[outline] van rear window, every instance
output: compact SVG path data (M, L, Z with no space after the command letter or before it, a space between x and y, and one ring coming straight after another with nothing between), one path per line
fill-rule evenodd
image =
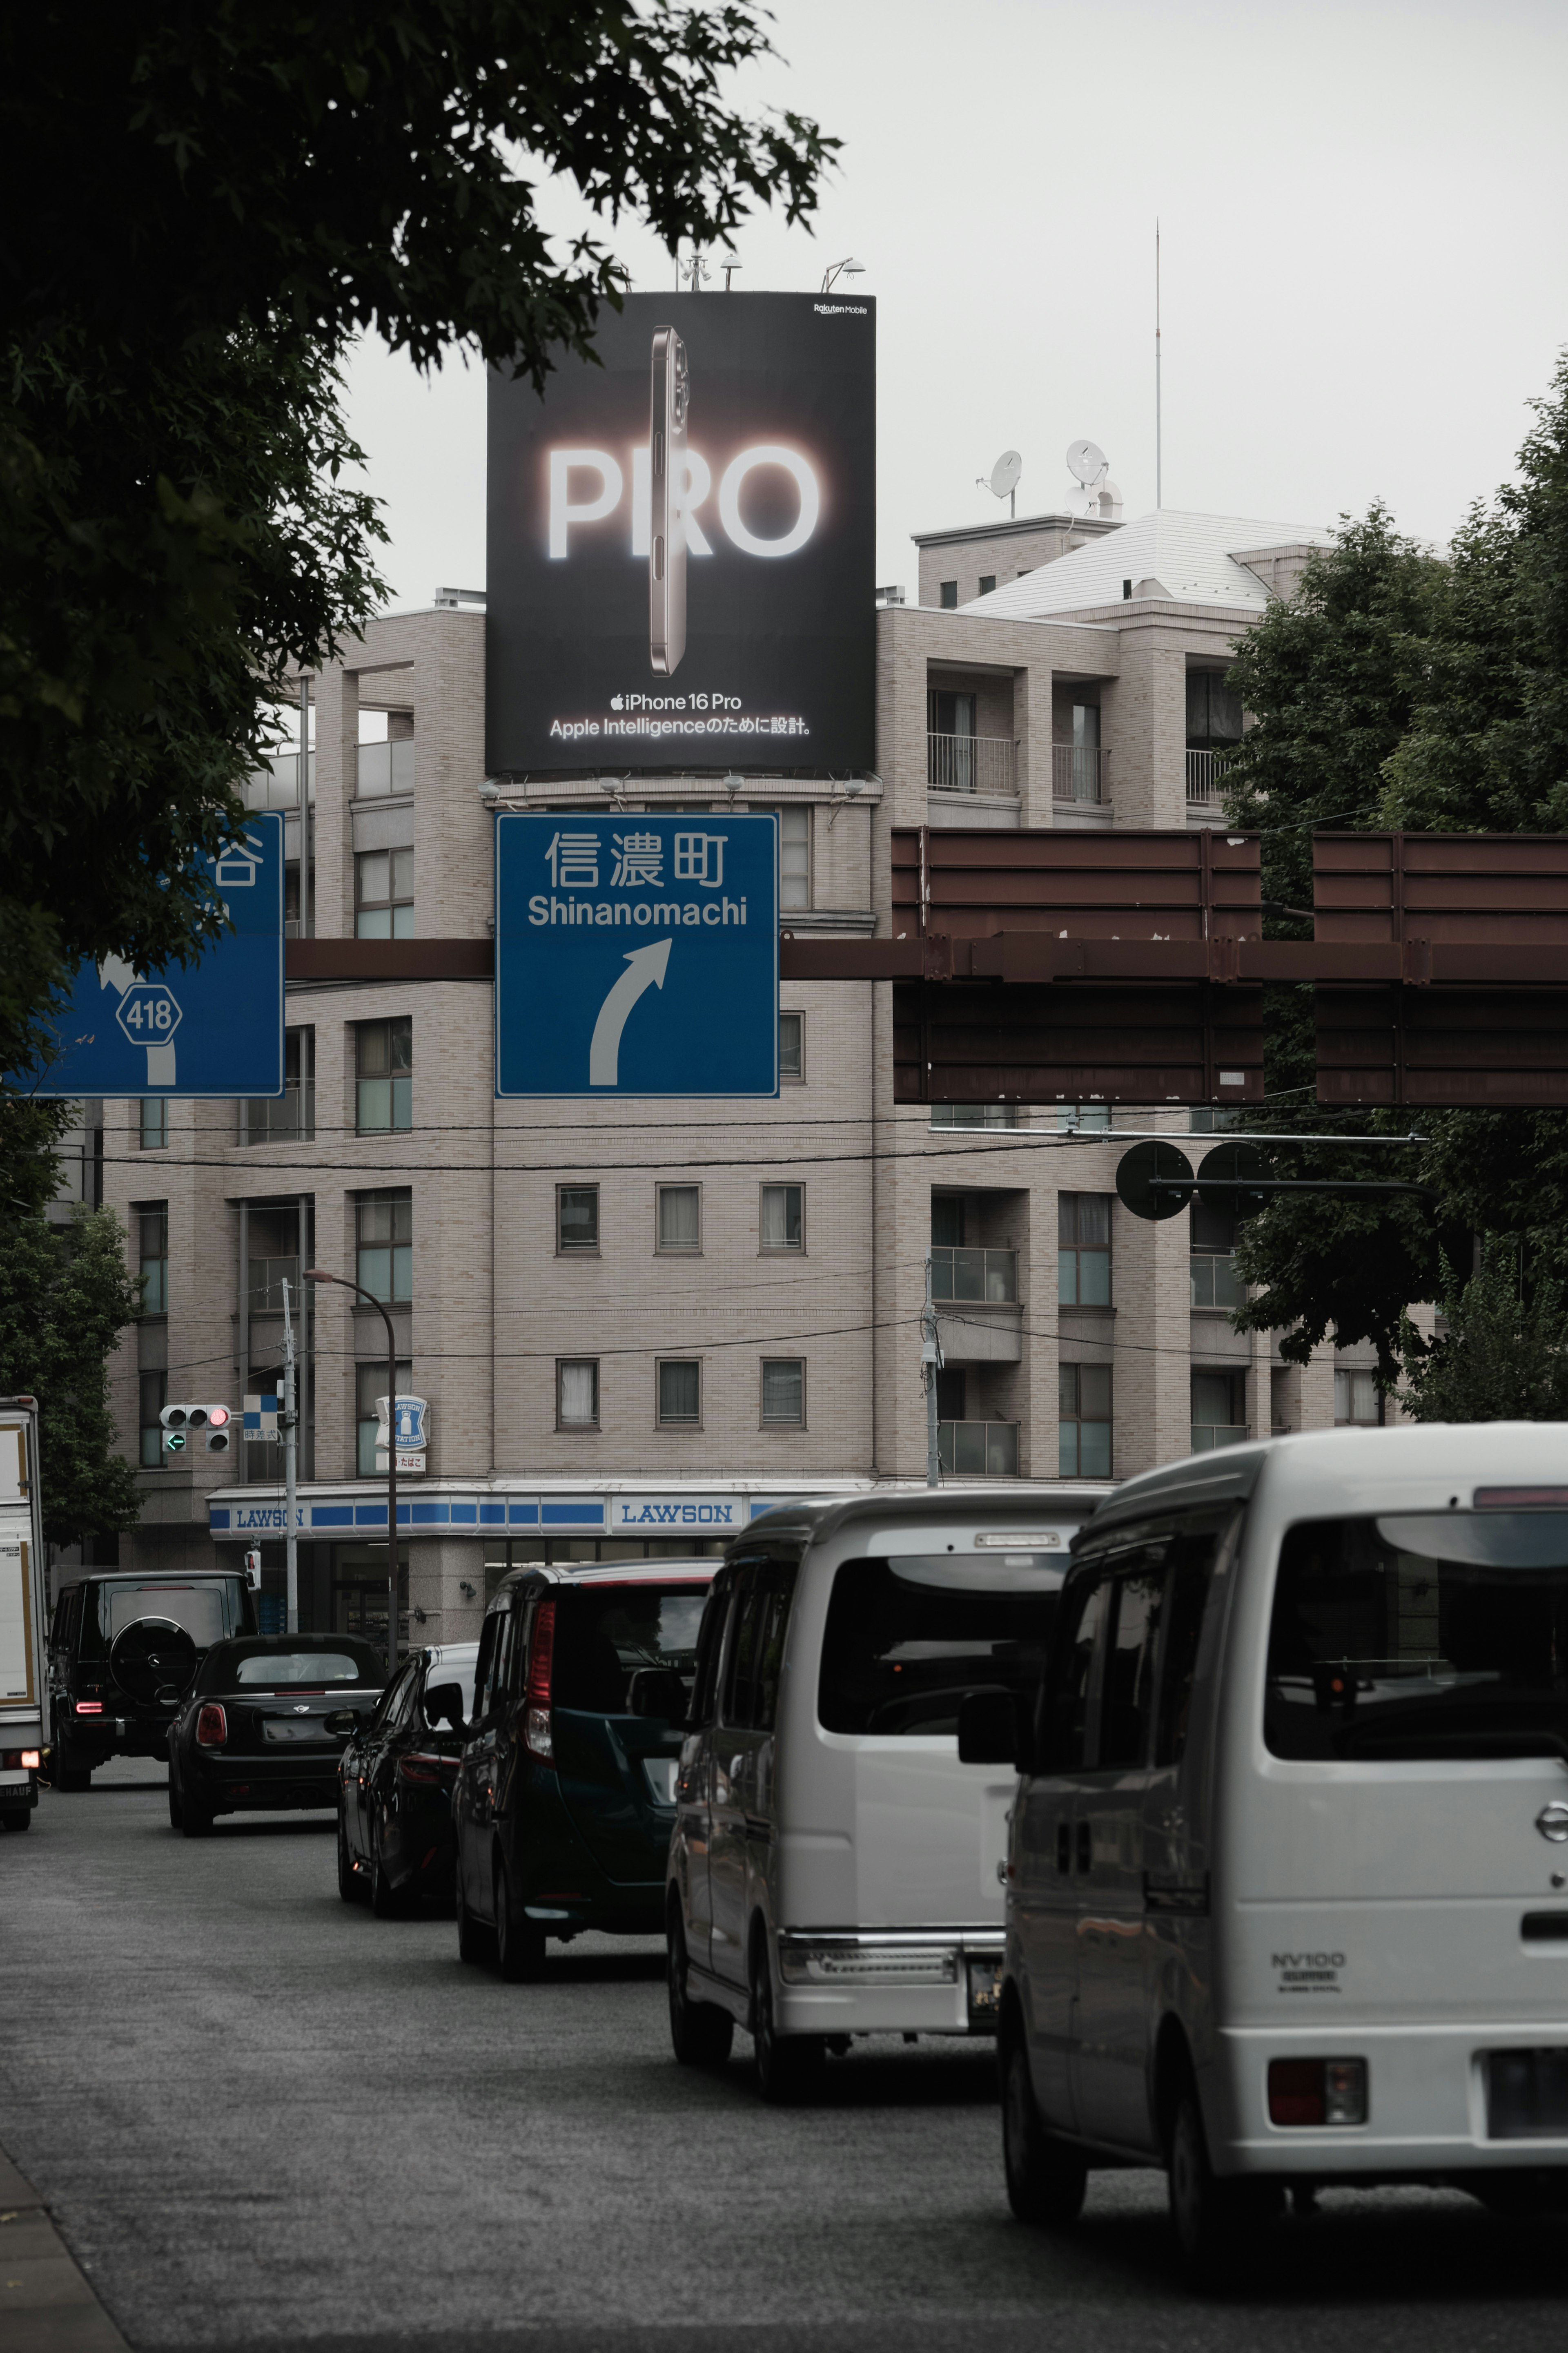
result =
M625 1713L631 1673L641 1668L673 1669L689 1679L695 1672L697 1638L708 1593L707 1582L697 1586L604 1585L555 1588L556 1615L553 1645L552 1695L555 1705L605 1715Z
M101 1654L126 1626L150 1616L172 1620L184 1629L198 1650L204 1650L230 1632L230 1596L218 1580L185 1584L174 1579L132 1585L107 1584L98 1588L98 1641L90 1645L85 1638L82 1644L83 1654Z
M1272 1753L1292 1758L1432 1759L1459 1757L1568 1755L1568 1513L1498 1511L1345 1517L1299 1524L1288 1532L1282 1549L1270 1627L1264 1736Z
M823 1728L837 1733L886 1736L956 1735L959 1705L967 1693L1004 1689L1033 1697L1040 1679L1067 1561L1021 1555L976 1561L939 1555L849 1561L837 1570L825 1629L817 1710Z

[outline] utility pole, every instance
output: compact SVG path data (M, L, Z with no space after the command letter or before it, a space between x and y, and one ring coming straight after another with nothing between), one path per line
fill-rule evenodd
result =
M299 936L303 939L311 935L310 877L311 873L311 812L310 788L310 676L302 671L300 680L300 743L298 790L300 815L300 848Z
M927 1486L936 1488L941 1482L939 1413L937 1377L943 1365L933 1293L933 1261L929 1249L925 1258L925 1299L921 1320L922 1340L921 1363L927 1406Z
M1155 290L1156 325L1155 332L1156 458L1156 510L1163 506L1162 373L1161 310L1161 248L1159 217L1156 221Z
M311 1283L332 1283L353 1292L380 1312L385 1327L388 1356L387 1510L388 1592L387 1672L389 1682L397 1667L399 1556L396 1429L397 1365L395 1328L387 1305L364 1285L325 1270L311 1269L305 1271L305 1281Z
M298 1546L297 1534L297 1437L299 1419L296 1405L295 1346L290 1311L289 1281L281 1280L284 1327L284 1377L282 1425L284 1440L286 1514L287 1630L291 1634L299 1631Z

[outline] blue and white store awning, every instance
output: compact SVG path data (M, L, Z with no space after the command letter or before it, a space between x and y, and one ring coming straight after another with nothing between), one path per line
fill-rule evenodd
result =
M894 1491L892 1482L839 1480L805 1485L762 1480L659 1488L608 1486L599 1491L512 1487L484 1482L426 1480L399 1489L399 1533L457 1538L614 1536L639 1538L720 1538L738 1533L758 1515L782 1503ZM386 1496L369 1482L301 1484L296 1495L296 1535L311 1540L345 1541L386 1535ZM286 1505L279 1487L215 1490L208 1500L209 1531L215 1541L251 1544L287 1534Z

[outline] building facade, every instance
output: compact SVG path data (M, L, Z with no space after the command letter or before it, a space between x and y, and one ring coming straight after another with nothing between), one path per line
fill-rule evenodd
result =
M282 1608L283 1462L270 1439L163 1466L157 1415L164 1403L271 1392L281 1363L285 1295L300 1344L300 1573L302 1623L384 1633L385 1506L374 1441L390 1372L384 1315L342 1288L300 1285L312 1265L363 1283L392 1315L399 1391L429 1401L424 1470L405 1479L400 1521L411 1636L462 1640L509 1563L714 1548L776 1499L923 1479L928 1441L920 1339L929 1251L945 1362L938 1388L944 1476L1120 1475L1248 1433L1378 1418L1367 1359L1282 1366L1268 1335L1237 1335L1231 1227L1198 1209L1157 1226L1130 1219L1113 1195L1120 1129L1188 1126L1188 1115L894 1104L890 987L866 982L784 984L779 1100L739 1104L496 1103L489 980L420 977L419 942L489 939L495 809L769 809L780 814L784 929L798 935L887 933L893 827L1145 828L1215 823L1226 746L1242 727L1225 678L1238 634L1290 585L1316 533L1168 514L1099 530L982 596L878 612L878 770L847 782L796 773L513 779L484 775L484 615L452 601L374 623L347 659L314 679L315 748L254 780L255 803L286 809L292 931L391 943L378 981L289 981L287 1002L289 1091L283 1103L104 1103L101 1195L125 1219L147 1309L118 1358L114 1395L127 1451L142 1464L143 1516L121 1557L165 1568L210 1560L212 1545L259 1547L268 1611Z

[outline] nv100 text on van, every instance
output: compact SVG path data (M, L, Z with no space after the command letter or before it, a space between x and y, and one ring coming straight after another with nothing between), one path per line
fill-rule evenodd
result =
M736 2022L752 2033L763 2095L786 2100L806 2090L826 2052L859 2034L992 2032L1003 1942L1002 1869L1014 1777L960 1765L957 1715L968 1692L1033 1693L1040 1681L1072 1535L1108 1489L1066 1484L1045 1491L973 1489L784 1507L765 1514L728 1549L703 1616L690 1698L671 1675L635 1677L631 1706L683 1725L666 1910L672 2035L678 2058L693 2064L726 2056Z
M1037 1707L979 1694L963 1710L960 1753L978 1763L1011 1757L1021 1771L1007 1860L1007 1938L999 2022L1006 2186L1019 2216L1058 2224L1076 2216L1092 2165L1163 2164L1183 2255L1197 2275L1220 2270L1293 2189L1414 2181L1458 2186L1510 2214L1568 2207L1568 1502L1561 1432L1538 1424L1304 1435L1203 1457L1129 1482L1081 1532L1059 1608L1048 1676Z

